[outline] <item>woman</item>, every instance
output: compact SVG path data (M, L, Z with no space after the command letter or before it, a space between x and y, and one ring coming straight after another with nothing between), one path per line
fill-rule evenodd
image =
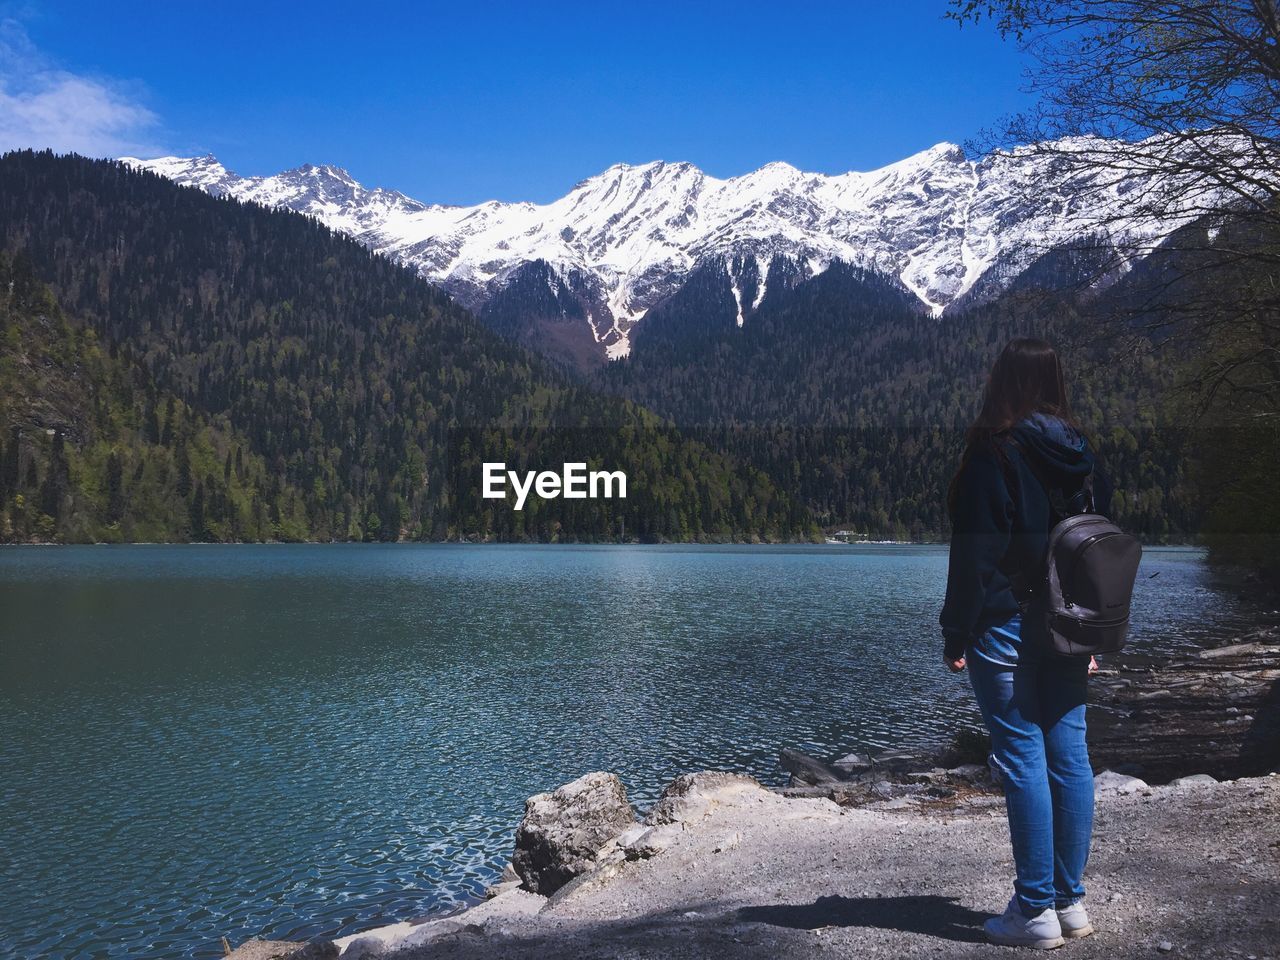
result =
M1060 361L1051 345L1039 339L1017 338L1004 348L991 371L979 416L967 434L965 454L950 487L949 504L953 528L946 599L940 619L944 640L944 662L954 673L968 668L976 698L992 740L991 764L1003 783L1016 871L1015 892L1004 914L984 924L991 942L1049 949L1094 932L1082 902L1085 893L1082 878L1089 849L1093 816L1093 778L1085 741L1085 702L1090 661L1044 653L1045 625L1032 615L1022 618L1023 609L1036 604L1036 575L1044 569L1049 530L1061 515L1085 509L1089 495L1083 481L1094 472L1094 458L1070 411ZM1093 481L1094 510L1108 509L1106 484L1099 475Z

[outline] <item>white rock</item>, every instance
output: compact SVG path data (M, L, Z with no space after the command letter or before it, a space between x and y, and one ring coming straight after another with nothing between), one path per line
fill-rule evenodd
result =
M1126 795L1135 793L1141 790L1148 789L1148 784L1139 778L1122 774L1106 769L1094 778L1095 790Z
M1196 774L1178 778L1170 782L1170 787L1180 788L1193 787L1198 785L1215 784L1218 782L1215 778L1207 774Z
M669 848L681 832L681 828L677 823L653 827L641 827L636 835L623 842L622 837L618 837L618 845L628 859L646 859L664 851ZM628 830L627 835L636 831Z
M643 824L637 824L624 831L615 838L615 841L618 846L625 849L641 837L652 829Z
M731 834L721 839L714 848L713 852L717 853L721 853L736 847L741 843L742 837L740 832L735 831Z

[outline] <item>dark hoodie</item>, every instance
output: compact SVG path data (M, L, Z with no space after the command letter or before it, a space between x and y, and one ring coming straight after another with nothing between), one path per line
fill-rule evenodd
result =
M1095 458L1083 436L1075 428L1052 416L1037 413L994 441L999 449L974 449L960 474L954 511L946 597L940 618L947 658L963 657L966 646L990 628L1005 623L1020 610L1009 575L1016 574L1031 582L1043 574L1049 533L1055 518L1048 494L1026 460L1033 457L1044 480L1068 502L1072 513L1084 508L1083 480L1093 472L1095 511L1106 514L1110 508L1110 487L1095 467ZM1023 624L1023 636L1032 644L1042 639L1031 634L1044 628L1031 617Z

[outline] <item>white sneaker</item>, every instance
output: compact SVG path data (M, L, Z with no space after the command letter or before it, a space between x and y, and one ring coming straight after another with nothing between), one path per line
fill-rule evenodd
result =
M1015 895L1010 901L1003 915L989 919L983 924L988 940L995 944L1010 946L1023 946L1038 949L1052 949L1062 946L1065 942L1058 916L1053 908L1047 908L1036 917L1028 918L1022 914Z
M1082 938L1091 935L1094 931L1085 908L1081 902L1077 902L1069 906L1056 911L1063 938Z

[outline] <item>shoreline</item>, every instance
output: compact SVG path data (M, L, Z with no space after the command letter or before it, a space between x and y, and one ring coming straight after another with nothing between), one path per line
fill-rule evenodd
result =
M349 960L391 953L406 960L429 956L502 957L568 950L571 956L614 957L614 934L563 932L570 919L620 909L648 890L645 870L662 875L662 889L680 889L702 859L712 861L740 848L751 850L750 833L770 856L786 859L792 851L769 832L815 818L833 829L847 822L869 830L887 844L880 859L906 858L898 866L920 879L934 868L930 844L900 844L902 834L933 834L939 826L1003 821L1001 794L985 766L981 739L959 737L955 743L933 748L883 751L874 757L851 755L829 762L784 748L780 764L792 774L788 786L770 788L740 774L704 771L677 778L643 819L618 809L617 794L626 792L611 774L595 773L529 800L517 837L515 857L486 900L449 915L402 921L329 941L283 944L249 941L231 954L236 960L264 960L296 954L296 960L338 957ZM1103 829L1116 811L1154 800L1178 826L1177 832L1143 826L1158 855L1169 860L1205 839L1198 813L1234 803L1247 809L1241 824L1268 818L1280 848L1280 636L1280 626L1259 619L1258 627L1214 646L1162 658L1158 664L1127 665L1122 656L1095 677L1091 699L1090 750L1097 776L1100 832L1095 851L1130 850L1126 840ZM649 942L627 944L628 951L664 944L681 956L672 933L702 927L705 904L688 891L673 901L689 908L650 924ZM554 890L540 885L536 865L539 836L569 836L572 879ZM756 956L748 942L712 925L697 956ZM792 883L819 894L830 873L819 864L797 870ZM1251 926L1245 939L1255 954L1280 931L1273 920ZM726 874L718 885L740 899L757 893L757 881ZM907 931L906 956L940 949L936 935ZM1280 864L1274 854L1262 879L1280 909ZM1247 828L1214 841L1251 849ZM602 807L609 814L603 827L592 822ZM699 851L690 862L669 851ZM1190 918L1207 924L1214 917L1201 911ZM997 912L1002 905L986 897L984 909Z
M704 771L676 779L644 818L607 839L579 874L555 890L537 894L517 877L495 886L489 899L458 914L382 926L332 941L291 944L248 942L229 955L235 960L398 957L402 960L524 958L735 958L882 957L991 956L980 923L1005 905L1012 875L1005 821L998 796L928 816L909 810L843 806L827 798L784 796L745 776ZM1086 900L1099 934L1070 948L1092 959L1179 951L1190 956L1274 956L1280 868L1266 851L1280 845L1280 774L1220 782L1198 776L1160 787L1103 772L1098 778L1097 816ZM572 795L591 774L548 795L568 809L579 807Z

